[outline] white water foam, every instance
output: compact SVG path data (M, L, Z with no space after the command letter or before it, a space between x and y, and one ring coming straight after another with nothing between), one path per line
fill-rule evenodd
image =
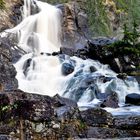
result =
M19 41L18 46L28 53L31 52L39 54L41 52L47 52L51 53L55 51L59 51L59 49L61 45L61 36L60 38L61 32L61 11L57 8L54 6L39 1L25 0L24 0L23 17L23 21L18 25L15 28L4 31L7 33L11 33L19 35L18 36ZM39 11L38 13L34 15L30 15L31 13L31 4L35 2Z

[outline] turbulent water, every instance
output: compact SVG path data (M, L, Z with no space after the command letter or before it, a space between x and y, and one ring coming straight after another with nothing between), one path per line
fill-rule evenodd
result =
M22 9L22 13L23 19L21 23L14 28L6 31L7 32L17 33L19 42L18 46L26 52L26 54L22 56L20 60L14 65L17 71L17 77L19 84L19 89L27 92L40 94L45 95L53 96L58 93L60 95L77 101L80 107L92 107L100 104L101 100L97 97L98 93L117 93L119 98L119 102L120 106L124 106L125 96L130 93L140 93L139 85L135 79L131 77L129 77L125 80L118 79L116 73L109 69L109 67L98 62L90 59L85 60L75 57L71 57L64 55L52 56L51 54L60 50L61 44L61 20L62 16L61 10L49 4L38 1L24 0L24 5ZM140 111L140 109L132 107L132 108L127 109L127 111L136 112ZM120 108L112 111L115 112L127 112L124 108L122 109ZM67 70L68 69L72 70L70 72L66 74ZM111 108L107 108L108 111L112 112Z

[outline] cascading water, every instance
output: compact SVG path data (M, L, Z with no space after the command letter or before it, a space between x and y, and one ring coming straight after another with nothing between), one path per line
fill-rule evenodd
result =
M52 56L51 53L58 51L61 45L61 11L56 7L40 1L24 0L23 13L23 21L18 25L14 28L4 32L17 33L19 41L18 46L26 52L21 58L15 65L17 72L17 77L19 84L19 89L28 92L35 93L52 96L58 93L62 96L73 99L73 100L77 101L79 106L84 106L88 107L96 105L102 101L98 97L98 93L110 93L114 92L118 94L120 106L124 104L125 96L130 93L140 93L139 85L135 79L131 77L129 77L125 80L118 79L116 73L109 69L107 65L103 65L96 61L88 59L86 61L76 57L71 57L64 55ZM38 11L33 16L31 10L32 4ZM129 110L133 110L132 108Z

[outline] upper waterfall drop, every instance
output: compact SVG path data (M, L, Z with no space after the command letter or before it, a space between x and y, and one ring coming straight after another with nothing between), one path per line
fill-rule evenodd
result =
M24 0L23 13L23 21L18 25L14 28L7 32L18 33L18 35L19 41L18 46L22 48L27 54L20 59L15 65L17 72L18 70L17 77L18 81L19 79L19 88L25 91L30 92L38 93L52 96L57 93L59 92L57 87L61 88L58 86L57 76L58 78L61 74L60 70L61 71L59 59L57 57L53 57L44 55L42 54L50 54L54 52L56 52L60 50L61 42L61 16L62 14L60 10L54 6L50 5L50 4L39 1L28 0ZM37 13L32 15L31 8L32 7L36 5L37 11L35 12ZM31 59L30 64L29 63L29 59L30 61Z
M42 52L52 53L53 52L59 51L61 44L61 17L62 15L61 10L56 7L44 2L31 0L24 0L24 4L22 9L23 9L22 13L23 21L18 25L15 28L4 31L8 33L8 32L13 33L18 35L18 46L26 52L29 53L29 52L33 52L36 54L38 54ZM32 14L32 7L36 7L36 11L35 14Z
M22 12L22 18L24 19L31 15L31 6L33 2L32 0L24 0L24 4L22 8L24 9L20 12Z
M59 51L61 44L61 40L60 42L61 36L61 11L57 8L56 7L51 5L47 3L45 3L45 4L39 1L37 1L37 4L38 6L41 10L38 16L36 26L36 31L40 36L40 41L41 39L40 43L41 47L40 46L40 51L45 52L46 52L44 46L44 44L48 46L49 46L49 53L52 51L50 50L55 51Z

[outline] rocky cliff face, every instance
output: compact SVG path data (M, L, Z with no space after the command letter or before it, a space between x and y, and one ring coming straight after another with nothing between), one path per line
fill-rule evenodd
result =
M6 29L11 28L13 27L21 21L21 14L20 7L22 4L22 0L5 0L5 7L4 9L0 9L0 24L1 22L0 27L0 32Z
M15 77L16 75L16 71L12 63L12 53L10 44L6 38L0 38L0 83L1 89L0 89L1 91L6 90L10 90L17 89L18 85L18 83Z
M63 16L62 23L62 27L63 32L62 41L63 42L62 46L65 47L70 47L74 49L77 49L84 46L86 42L86 38L88 31L88 24L87 15L83 9L81 8L79 3L75 2L71 2L67 3L59 5L58 6L62 11Z

